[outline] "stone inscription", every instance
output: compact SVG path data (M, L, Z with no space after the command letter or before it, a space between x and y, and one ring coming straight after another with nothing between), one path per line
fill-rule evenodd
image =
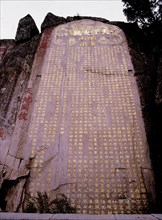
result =
M49 40L52 30L53 29L47 29L45 30L44 31L44 37L42 38L40 43L39 48L37 55L39 57L43 57L45 55L46 49L49 45Z
M24 98L23 98L21 107L20 112L18 116L19 120L27 120L28 113L29 107L32 101L32 88L27 88L25 94Z
M0 128L0 139L2 139L3 141L4 132L3 128Z
M148 179L152 179L150 160L147 154L147 145L141 112L139 98L135 79L133 75L133 70L124 34L118 27L84 19L83 21L72 22L65 25L61 25L54 29L51 35L51 43L46 51L44 63L42 69L42 77L39 86L36 98L31 122L29 128L28 146L31 147L31 155L34 159L30 180L29 189L33 196L37 191L47 191L51 193L53 189L59 189L71 199L72 205L77 208L78 213L86 214L141 213L148 208L149 200L148 193L151 194L151 189L147 188Z

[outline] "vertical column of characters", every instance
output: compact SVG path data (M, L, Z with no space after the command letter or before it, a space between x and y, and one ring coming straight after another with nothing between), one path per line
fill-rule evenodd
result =
M98 167L97 171L96 186L96 191L97 193L95 199L99 198L98 199L98 206L96 211L100 213L98 214L103 214L107 212L107 197L106 195L107 191L105 183L105 161L103 160L104 156L104 145L106 144L104 135L106 135L105 118L105 113L104 102L105 102L104 98L103 89L104 75L106 70L105 61L105 56L103 51L103 47L102 45L97 47L97 56L102 58L99 63L97 70L98 70L95 75L95 84L97 84L98 90L97 88L96 95L96 99L97 107L96 109L97 121L96 127L97 135L94 135L94 155L94 159L97 160Z
M149 199L146 192L146 188L144 186L143 174L142 173L141 167L146 165L147 161L146 156L146 147L145 142L142 137L143 133L143 132L139 123L142 119L140 115L138 115L137 110L138 107L136 101L136 97L134 96L138 95L137 88L132 85L136 84L135 79L136 78L132 79L132 77L127 76L123 76L123 81L127 83L126 84L124 88L127 90L127 94L128 98L126 103L127 105L127 114L129 118L129 131L128 144L129 148L130 156L127 155L130 161L128 172L129 176L129 180L134 181L134 184L130 184L129 188L131 200L131 205L130 209L134 210L134 213L141 213L147 208L149 201ZM134 82L131 81L133 80Z
M112 121L110 115L110 106L113 100L113 95L111 79L116 73L116 69L118 68L117 63L116 63L115 70L114 70L112 59L110 54L111 50L111 46L107 46L107 50L106 52L102 45L102 48L105 59L104 60L104 66L108 66L107 67L108 72L106 71L107 74L102 76L102 85L100 90L102 91L101 99L103 100L102 103L102 119L103 131L101 143L102 143L103 155L104 160L103 165L104 180L105 192L105 207L106 207L105 211L109 213L113 213L117 212L118 208L117 204L115 200L115 194L117 193L116 189L113 188L115 181L114 166L115 168L114 160L118 159L115 157L113 144L116 145L116 135L113 129L112 128ZM114 142L111 142L110 137L111 139L113 135L113 138ZM108 93L107 91L108 88ZM113 196L111 195L114 194Z
M38 48L37 56L40 57L44 57L45 54L48 47L49 47L50 43L50 39L52 31L52 28L47 28L49 29L45 29L42 37L41 40L40 44Z
M102 110L103 118L102 122L103 126L103 143L102 147L103 153L103 157L102 161L103 165L104 178L105 194L104 193L106 213L111 214L112 214L113 206L114 205L112 201L111 194L112 194L111 185L111 181L110 181L113 177L114 176L113 172L114 168L113 157L114 154L112 144L110 140L113 134L111 130L112 123L110 115L110 107L112 100L111 87L111 83L110 78L112 77L113 71L110 53L110 50L111 46L107 45L108 46L103 46L104 62L104 66L106 70L103 76L102 83Z
M76 63L76 58L75 47L71 47L69 51L68 52L67 65L67 69L66 71L68 75L69 79L68 87L68 91L71 97L71 112L70 116L69 135L69 142L68 161L68 165L67 182L73 184L68 184L66 192L68 197L70 197L72 204L72 205L76 205L74 200L74 196L73 191L72 189L76 187L76 173L77 165L76 167L77 159L77 153L76 149L78 144L77 135L77 128L75 124L75 112L77 107L77 103L76 102L75 97L77 93L77 89L76 86L77 82Z
M118 68L119 74L126 74L127 76L128 72L128 68L127 63L125 57L125 53L123 47L123 46L118 44L117 46L116 44L115 51L116 49L116 54L118 61Z
M27 88L25 92L24 96L22 100L22 105L21 103L20 111L18 115L18 119L20 120L24 120L24 121L28 119L28 114L29 108L32 102L32 88Z
M52 98L54 101L55 102L51 104L54 106L51 106L52 111L51 118L50 122L52 127L52 143L55 143L56 140L60 131L59 123L60 123L59 117L61 101L62 82L64 75L65 74L61 65L61 61L62 57L65 53L65 47L57 46L55 46L56 53L53 52L54 58L52 73L53 79L51 82L51 88L52 86L51 94Z
M93 61L92 59L94 50L94 46L90 46L84 49L87 51L85 52L86 56L84 59L85 61L87 60L86 64L88 68L86 70L85 74L86 76L84 84L84 91L85 89L85 92L87 87L87 91L86 93L88 98L87 101L87 109L88 113L87 118L87 132L84 131L83 135L88 138L87 148L87 152L85 151L86 156L84 156L84 165L86 172L85 184L87 184L88 191L86 195L86 199L84 203L85 207L86 208L82 211L84 212L88 212L86 213L91 214L95 211L94 202L94 198L97 194L98 193L97 188L95 190L95 176L97 173L95 169L95 174L92 169L94 162L94 148L93 144L94 140L94 134L95 130L93 118L94 113L93 112L94 109L93 104L93 94L95 90L95 89L99 89L97 85L95 85L95 80L93 74L94 74L94 70Z
M50 54L47 54L46 61L47 62L43 64L42 70L41 79L39 86L35 104L34 107L32 118L30 126L29 137L31 141L32 147L31 155L34 159L32 165L32 169L30 177L31 181L30 182L29 188L30 192L34 195L37 191L40 191L45 190L44 186L44 180L43 182L41 181L42 171L44 165L44 161L45 149L47 146L46 140L44 136L45 121L46 115L46 110L48 107L48 80L49 72L51 71L50 58ZM40 55L39 52L38 55Z
M82 212L85 213L92 214L92 210L94 210L93 202L92 189L92 182L93 176L91 168L93 153L92 154L93 148L92 150L93 136L93 125L92 104L92 97L91 95L93 91L92 81L91 74L92 66L92 62L91 60L93 48L90 46L83 48L84 52L84 67L85 67L83 87L83 89L84 93L87 97L86 101L85 98L83 101L87 107L87 112L86 125L83 130L83 139L85 144L84 145L83 150L82 171L85 173L82 173L82 187L84 187L84 196L82 201L84 205ZM87 192L86 190L87 187Z
M116 168L121 166L121 162L117 152L117 148L119 145L119 141L120 129L117 125L118 122L119 124L119 118L117 114L115 114L115 111L118 111L118 103L114 101L114 100L118 99L117 95L119 94L115 90L116 85L118 88L118 82L119 66L117 54L114 47L109 46L105 46L107 47L104 47L104 53L107 61L106 61L105 65L108 66L108 71L107 75L104 75L105 79L104 85L102 90L104 90L103 95L105 101L105 105L103 105L103 108L105 108L105 115L107 115L107 118L105 118L106 122L106 126L107 128L105 134L103 132L103 139L105 139L104 149L105 165L105 182L107 189L107 211L110 212L113 210L113 213L121 212L122 214L123 210L123 204L119 204L116 199L116 198L120 197L123 192L123 188L121 188L121 186L125 187L125 182L121 183L121 179L116 171ZM114 57L112 60L112 56ZM106 169L106 167L108 168L110 169ZM122 172L124 172L123 169Z
M139 177L140 176L136 174L141 172L135 167L136 162L134 160L134 155L138 152L133 152L132 146L136 145L138 138L138 143L141 143L141 139L139 136L139 127L137 123L137 116L135 106L135 100L134 100L131 86L127 72L128 71L128 67L123 70L124 75L117 78L112 77L113 81L112 80L111 92L115 95L115 99L113 99L111 113L112 123L113 127L112 129L116 135L113 138L114 144L119 144L117 149L114 145L115 154L120 155L118 159L116 157L115 161L122 165L123 168L134 167L134 171L132 168L130 172L132 175L137 176L134 178L138 181ZM132 195L130 196L135 198L135 200L131 199L131 206L132 210L136 213L138 204L140 208L139 197L140 199L139 191L136 187L136 197L135 192L132 188L131 191ZM122 186L125 186L125 190L126 188L126 181L124 184L122 178L117 177L120 174L116 173L116 181L115 186L119 187L118 191L122 196L126 197L129 195L127 190L123 191ZM128 212L130 211L130 208L126 202L125 206ZM123 211L122 206L119 206L121 214ZM119 151L119 147L121 147L121 151ZM125 164L123 162L125 158ZM123 156L123 152L125 152Z
M51 51L49 49L46 54L46 58L43 65L42 69L41 78L35 104L33 113L32 122L30 126L29 138L31 139L32 146L32 150L31 154L34 159L32 164L32 168L31 177L30 176L31 182L29 188L30 191L35 194L38 191L45 191L46 189L46 183L43 179L42 174L44 176L43 172L45 165L46 167L45 150L49 147L50 143L50 139L46 137L46 135L48 123L46 123L47 111L49 105L50 99L51 98L49 94L50 92L50 85L49 83L52 67ZM51 172L51 169L48 170Z
M4 134L4 130L1 126L0 131L0 140L3 140Z
M119 198L121 197L126 198L127 194L126 187L125 165L121 162L123 162L120 157L120 153L119 148L120 147L122 123L121 120L123 120L122 117L124 113L122 110L122 103L120 97L121 92L122 94L122 87L120 92L119 82L119 78L121 73L120 68L120 64L117 55L117 47L115 46L111 48L111 52L110 56L114 57L113 58L112 67L110 68L114 69L114 73L110 78L110 89L109 91L110 101L111 123L111 134L109 142L113 147L110 151L110 157L109 155L110 160L113 165L112 167L111 182L111 192L112 207L114 211L114 213L118 212L122 213L124 204L123 203L119 204L119 203L115 204L114 201L115 198ZM119 167L120 168L121 176L120 176L118 172L117 173ZM122 142L123 140L124 142L124 136L123 138Z
M56 178L58 178L58 171L56 167L58 165L54 163L56 157L59 153L59 146L58 144L61 132L62 132L61 128L62 118L62 95L63 79L65 74L62 64L61 66L61 61L63 57L65 54L65 48L64 46L60 46L52 45L50 49L50 57L51 69L49 73L48 82L48 107L46 111L46 117L44 129L43 133L47 148L45 154L45 160L44 164L46 167L46 171L43 176L42 179L44 178L46 189L48 192L53 189L55 188L56 182ZM55 166L55 169L52 168Z
M42 78L44 78L44 81L40 80L40 86L38 92L36 101L34 107L31 123L30 125L29 138L31 141L32 149L31 153L31 157L34 158L32 166L31 179L31 183L29 188L32 193L34 193L39 190L44 186L40 184L40 181L41 173L43 162L44 162L45 144L44 140L42 139L43 125L45 121L45 112L47 105L47 98L45 93L46 91L46 82L48 77L47 77L50 67L49 61L48 63L47 61L47 65L43 64ZM38 57L44 57L46 51L48 47L50 42L50 38L52 30L50 29L46 29L43 34L37 54ZM42 75L40 74L39 78Z
M41 138L42 145L44 149L45 149L44 154L41 173L40 180L42 184L41 188L38 190L43 191L49 191L51 187L53 175L53 169L51 166L51 158L53 158L54 154L51 146L54 138L55 138L55 132L53 128L52 118L53 114L53 111L52 106L53 108L55 102L53 98L54 83L56 78L55 74L53 72L54 68L54 64L56 63L55 57L56 58L58 52L57 48L53 48L49 47L48 53L46 57L46 65L47 65L44 69L44 73L42 78L42 82L44 85L45 91L41 90L40 93L43 98L40 103L44 103L46 106L44 110L44 113L45 117L42 125L41 126L40 124L42 133Z
M45 119L45 113L47 105L46 88L46 76L42 76L45 80L40 82L40 86L38 90L37 97L37 102L35 103L33 112L32 121L30 126L29 137L31 140L32 148L31 155L34 160L32 166L31 177L30 192L34 195L37 191L41 191L42 186L41 179L41 174L42 166L44 161L45 145L45 144L42 138L43 127ZM47 64L46 71L48 71L49 67Z
M86 209L86 205L83 201L87 202L86 201L86 197L87 179L87 174L85 166L87 166L87 160L85 151L87 144L87 143L84 142L84 135L87 130L87 124L85 119L85 124L84 121L84 104L86 101L86 93L84 89L85 88L85 84L84 65L84 61L82 61L81 64L82 65L79 69L78 71L79 75L78 74L77 89L78 93L77 96L78 112L76 112L76 121L78 129L77 134L78 142L78 146L77 150L78 158L77 168L78 172L77 174L78 186L77 184L78 197L76 192L76 200L75 200L77 203L77 196L78 198L78 203L77 205L81 213L83 213L83 210ZM86 52L84 47L81 46L77 48L78 53L82 54L82 56L84 56ZM79 63L80 61L80 55L78 56L77 54L77 59ZM83 207L82 205L83 203Z

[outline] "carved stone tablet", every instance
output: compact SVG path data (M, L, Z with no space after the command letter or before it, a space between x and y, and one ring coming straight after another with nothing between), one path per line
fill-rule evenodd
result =
M33 161L28 189L33 195L38 191L49 191L51 196L56 190L64 194L71 199L72 205L76 207L78 213L85 214L138 213L142 213L148 208L151 196L153 192L152 187L152 173L140 104L137 86L125 36L121 29L116 26L90 20L81 20L58 26L48 35L44 34L37 54L40 57L44 57L42 68L39 74L41 77L36 96L33 102L33 108L25 151L30 151ZM47 47L46 51L42 48Z

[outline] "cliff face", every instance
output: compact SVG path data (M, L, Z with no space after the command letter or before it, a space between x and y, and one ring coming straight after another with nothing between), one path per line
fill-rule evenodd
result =
M17 114L19 110L21 100L25 90L31 71L35 53L38 46L39 41L40 37L38 34L38 29L36 28L34 20L30 16L26 16L24 19L20 20L16 36L16 40L1 40L1 50L0 77L0 98L1 108L0 106L1 116L0 121L1 127L7 128L7 132L3 131L4 135L11 134L13 129Z
M5 141L8 137L12 136L15 126L16 119L20 108L20 104L23 96L25 92L26 88L31 72L33 62L34 58L39 42L40 38L38 30L33 19L29 15L24 18L20 20L16 36L16 40L1 40L0 43L1 58L0 67L0 120L0 141ZM4 143L5 147L0 149L3 160L4 161L0 161L0 204L1 210L17 211L23 199L23 195L24 187L29 172L27 167L25 169L25 163L27 166L27 161L24 162L23 158L16 158L14 155L10 155L9 150L7 147L7 143ZM13 161L16 161L17 165L11 169L9 168ZM18 170L17 166L19 166L20 172L13 173ZM22 162L23 160L24 164L22 170L21 168Z
M151 158L154 171L155 180L156 184L157 200L157 209L160 213L162 209L162 171L162 140L160 132L162 129L162 90L161 86L162 72L161 62L162 58L162 45L161 41L162 33L162 24L159 24L154 33L151 34L152 30L148 30L142 31L136 26L129 24L120 24L125 33L127 37L133 64L135 68L135 73L138 86L140 94L141 104L147 137L149 145Z
M162 207L161 203L162 199L162 138L160 132L162 128L162 46L159 42L156 46L155 39L146 35L134 24L128 24L120 22L114 22L112 23L102 18L82 17L68 17L66 18L55 16L49 12L44 20L41 27L42 33L48 32L51 28L68 22L87 18L105 23L118 25L125 32L129 45L129 47L135 69L135 74L139 88L143 115L151 156L155 176L157 197L156 201L156 211L160 211ZM41 37L35 24L30 15L28 15L20 20L15 40L0 40L0 47L0 116L0 142L8 139L15 131L15 124L23 98L27 91L27 87L31 74L34 60L38 46L42 48L42 56L47 46L45 42L40 41ZM22 205L24 198L25 189L30 171L30 167L32 162L32 158L23 158L18 153L16 157L9 153L11 151L6 147L10 144L4 141L3 148L0 149L3 161L0 161L0 206L1 210L12 211L22 211ZM39 61L41 64L42 57L40 55ZM8 167L13 165L13 169ZM38 77L39 75L39 66L38 69Z

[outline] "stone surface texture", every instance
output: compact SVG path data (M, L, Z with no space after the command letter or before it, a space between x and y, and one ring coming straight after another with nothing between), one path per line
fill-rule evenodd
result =
M162 105L162 49L160 52L159 64L158 67L158 77L157 82L156 97L156 104L158 105Z
M30 181L28 191L34 195L39 190L52 192L56 189L71 199L72 206L76 206L78 213L85 214L129 213L140 213L147 212L148 208L154 199L154 187L151 164L149 158L148 149L140 107L139 97L133 68L124 34L118 27L96 21L84 20L71 22L57 27L51 33L50 42L46 51L41 73L41 78L33 109L24 155L30 154L33 159L33 169L31 170ZM42 43L47 38L45 32L42 38ZM20 127L18 123L17 131Z
M145 124L145 128L149 145L151 159L154 170L154 174L155 178L157 195L157 203L158 209L161 213L162 207L162 147L161 149L162 143L161 133L162 127L162 104L156 100L160 100L161 93L157 94L158 88L161 84L162 69L161 66L161 55L162 45L161 40L157 40L162 38L162 29L160 25L158 29L158 34L151 38L151 37L143 32L135 25L128 24L118 23L118 26L122 28L125 33L127 37L133 64L135 69L135 73L139 90L140 97L143 116Z
M154 60L154 44L150 44L136 25L119 22L110 22L100 18L83 17L77 16L64 18L48 13L41 27L43 32L40 40L39 32L30 14L20 20L16 36L16 42L11 40L0 41L0 147L0 210L16 212L23 210L23 202L27 191L34 195L37 190L44 191L50 191L51 199L58 193L64 193L70 197L72 204L76 206L80 213L98 214L117 213L149 213L155 194L153 177L150 159L151 155L156 183L156 206L160 211L162 194L161 149L162 142L161 133L162 124L161 85L161 58ZM128 42L128 49L125 36L121 29L125 32ZM134 69L132 65L129 53L131 52ZM123 218L115 215L111 218ZM146 220L148 216L139 216ZM35 215L35 220L40 218ZM144 129L143 118L145 125Z
M52 14L53 13L48 13L45 18L41 26L41 28L42 32L45 28L54 27L58 26L60 24L66 23L66 19L64 17L60 17Z
M15 45L15 41L13 40L0 40L0 63L3 62L4 57L10 52Z
M162 215L153 214L147 215L87 215L69 214L54 214L56 215L50 214L33 214L15 213L0 213L0 219L3 220L19 220L17 219L24 220L64 220L160 220L162 219Z
M2 210L4 209L16 212L20 206L21 202L23 198L24 188L29 172L30 160L18 156L18 149L14 154L10 154L10 149L12 149L12 145L10 145L10 141L13 133L21 102L23 97L26 92L26 86L27 86L31 71L35 54L40 39L39 35L32 37L33 33L32 35L28 35L29 39L22 43L15 44L15 42L10 40L1 40L0 43L2 50L2 54L0 66L0 132L0 189L0 206ZM25 125L20 132L25 133ZM21 149L21 139L20 137L19 149ZM18 38L21 41L20 34ZM30 25L33 26L32 20ZM29 30L29 22L27 28Z
M28 15L21 19L19 22L16 35L15 40L16 38L16 42L23 42L30 39L36 35L40 34L39 33L39 31L35 23L35 22L32 17L28 14Z

